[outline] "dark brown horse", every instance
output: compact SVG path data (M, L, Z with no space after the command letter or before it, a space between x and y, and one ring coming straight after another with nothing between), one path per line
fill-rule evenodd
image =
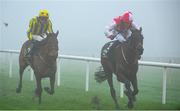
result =
M113 50L111 59L103 53L107 53L107 46L112 43L110 42L105 44L101 52L101 62L103 69L101 69L97 72L95 74L95 79L99 82L103 82L101 81L107 80L110 88L111 95L115 103L117 109L119 109L119 105L116 97L115 90L113 86L112 74L114 73L116 76L118 81L124 83L125 85L126 91L124 91L124 92L128 98L128 108L132 108L133 106L133 101L135 101L135 95L139 94L138 93L137 76L137 74L136 76L138 69L138 59L140 59L144 49L143 48L143 37L141 33L142 29L141 27L140 30L136 30L132 31L131 37L125 42L116 46ZM132 91L131 84L133 88L133 90Z
M41 96L42 92L41 79L47 77L51 78L50 79L50 89L49 87L45 87L44 89L47 93L51 95L54 93L55 75L57 67L56 64L56 60L58 56L58 42L57 37L59 32L57 30L57 33L51 33L47 34L47 38L38 43L38 48L36 52L35 51L30 60L31 61L26 60L25 56L26 54L27 46L28 48L31 43L31 41L27 41L23 44L19 57L19 70L20 78L18 86L16 90L17 93L20 93L22 88L22 79L23 73L26 67L30 65L34 72L34 73L36 80L37 87L35 91L35 96L39 97L39 105L41 102Z

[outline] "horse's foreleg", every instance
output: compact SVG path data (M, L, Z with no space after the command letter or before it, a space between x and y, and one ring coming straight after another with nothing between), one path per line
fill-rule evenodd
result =
M54 89L55 79L55 75L51 77L50 78L50 85L51 89L48 87L44 87L44 89L47 93L51 95L54 94Z
M49 94L54 94L54 89L55 79L55 75L51 77L50 80L51 89L51 93Z
M118 65L116 65L117 72L116 70L116 72L118 81L123 82L125 85L126 91L124 91L126 95L127 96L129 101L128 102L128 108L132 108L133 106L133 101L132 90L130 86L131 86L130 81L122 74L120 69Z
M41 100L42 90L41 82L41 78L37 77L36 78L37 87L35 91L35 95L39 97L39 104L41 104Z
M125 85L126 91L124 91L124 92L128 98L129 102L128 100L128 106L127 104L128 108L133 108L133 97L132 93L133 93L131 88L129 87L131 86L130 81L126 79L123 75L121 75L117 78L121 78L121 80L118 80L124 83Z
M25 65L20 65L19 74L20 77L18 87L16 88L16 92L19 93L21 92L22 86L22 78L24 70L27 66L28 65L23 64Z
M134 89L132 94L133 96L133 101L136 101L136 97L134 97L138 94L139 90L138 89L137 76L135 76L135 78L131 81L133 88Z
M125 85L126 91L124 91L124 92L128 98L129 102L128 100L128 106L127 104L128 108L133 108L133 99L132 90L130 86L131 86L130 81L123 75L119 73L118 76L118 81L123 82Z
M108 82L110 89L111 95L115 103L117 109L119 109L120 108L116 98L116 95L115 90L113 86L112 74L109 74L108 77Z

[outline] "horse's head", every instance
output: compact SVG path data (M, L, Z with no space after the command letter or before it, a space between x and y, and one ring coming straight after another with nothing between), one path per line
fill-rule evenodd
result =
M139 30L138 29L136 30L132 30L132 33L130 38L129 39L129 44L130 48L134 51L135 54L137 54L139 60L141 58L141 54L142 55L144 50L143 45L143 40L144 38L142 34L141 35L142 30L141 26Z
M47 33L47 38L46 49L48 57L55 59L57 58L58 54L58 39L57 38L59 31L55 32L57 33Z

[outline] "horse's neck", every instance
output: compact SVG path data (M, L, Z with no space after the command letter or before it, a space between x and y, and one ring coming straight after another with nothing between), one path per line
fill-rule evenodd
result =
M48 54L48 49L47 42L46 44L42 44L39 48L39 55L44 58L46 58L46 57Z
M127 59L127 62L131 64L135 62L136 60L136 55L134 49L133 49L128 45L130 44L123 44L122 47L124 51L126 59Z

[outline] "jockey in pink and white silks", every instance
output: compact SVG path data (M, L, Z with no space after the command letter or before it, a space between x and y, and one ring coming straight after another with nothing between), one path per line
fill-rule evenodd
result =
M134 22L133 21L132 13L130 11L126 11L122 16L119 16L113 19L112 23L108 26L106 26L105 36L108 38L110 38L112 41L115 37L120 43L122 43L128 39L128 36L129 38L131 34L131 30L137 29L137 28Z

